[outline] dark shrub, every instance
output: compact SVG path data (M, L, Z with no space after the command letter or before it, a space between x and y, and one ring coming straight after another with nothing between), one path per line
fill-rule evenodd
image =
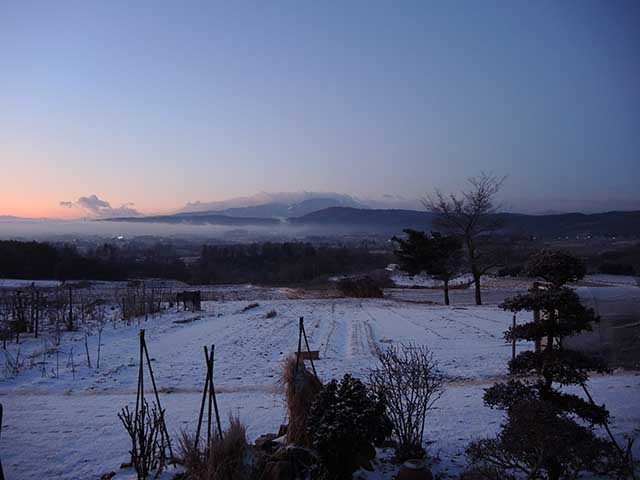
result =
M338 281L337 286L338 290L345 296L359 298L380 298L384 295L381 287L380 282L368 276L353 278L345 278Z
M633 266L628 264L614 263L604 263L599 266L598 271L603 274L618 275L635 275L635 271Z
M562 251L546 249L539 252L531 256L527 264L527 272L529 276L541 278L557 287L570 282L574 282L583 278L586 273L585 265L581 260L570 254Z
M334 480L351 479L354 472L375 457L375 445L380 445L391 433L391 424L386 415L384 402L360 381L346 374L340 383L334 380L324 386L313 402L308 420L308 430L314 448L318 451L322 466L322 478Z
M524 274L524 267L521 265L514 265L512 266L508 266L501 268L497 271L497 275L501 277L515 277L520 276Z

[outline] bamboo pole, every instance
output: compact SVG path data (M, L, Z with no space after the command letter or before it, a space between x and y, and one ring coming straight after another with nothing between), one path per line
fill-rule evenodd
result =
M318 377L314 364L311 353L305 328L304 329L303 317L301 317L300 326L301 326L302 334L304 337L306 347L309 354L309 358L314 376L318 379Z
M210 362L211 373L210 378L210 394L213 398L213 403L215 411L216 420L218 433L219 438L222 439L222 433L220 417L217 402L217 398L215 392L213 381L214 357L215 345L212 345L211 351Z
M198 444L200 435L201 427L208 390L209 382L209 376L211 372L209 366L207 349L205 345L204 349L205 355L205 359L207 370L205 381L200 410L196 434L195 443L196 451Z
M144 336L144 328L141 331L141 342L146 358L154 392L155 397L159 412L162 425L162 430L161 435L164 435L168 446L172 462L173 460L173 453L169 435L167 429L164 417L164 410L162 409L156 384L146 343Z

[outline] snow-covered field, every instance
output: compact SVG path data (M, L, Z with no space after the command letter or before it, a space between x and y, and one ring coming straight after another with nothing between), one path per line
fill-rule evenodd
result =
M617 286L619 285L636 286L640 286L640 276L621 275L599 274L592 274L585 276L584 281L596 284Z
M403 287L416 287L439 288L443 288L443 281L435 279L425 274L420 274L413 276L406 275L399 273L397 273L391 276L391 280L398 286ZM449 284L451 288L463 285L469 285L473 282L473 278L471 274L465 274L451 280Z
M501 336L513 317L494 305L477 307L425 305L389 298L374 300L336 299L309 300L262 298L258 308L242 311L252 300L204 302L202 312L165 312L138 325L108 325L102 333L100 369L96 370L97 335L88 337L93 368L87 368L83 332L64 334L58 357L59 374L56 379L56 354L49 354L43 374L43 341L29 338L7 347L14 358L18 350L26 360L23 372L0 380L0 399L5 409L0 448L0 456L7 479L53 478L70 479L91 479L113 470L118 478L132 478L132 472L119 470L119 464L128 460L128 437L115 415L124 406L134 404L137 381L138 330L144 329L170 432L174 434L185 428L195 428L205 371L203 345L216 344L215 376L221 413L240 414L252 439L264 433L277 431L280 424L286 421L283 397L278 381L280 362L297 348L297 318L303 315L312 348L320 350L321 359L315 364L319 375L324 381L348 372L362 377L375 362L375 351L392 343L413 342L430 346L448 380L445 392L428 422L426 438L429 452L435 459L434 472L444 475L457 473L464 464L463 448L470 439L494 434L500 423L500 413L483 406L482 390L504 375L511 350ZM616 418L615 433L621 435L640 427L640 374L621 371L611 376L593 378L590 385L596 399L606 404ZM367 478L392 478L388 468L385 473L369 474ZM73 347L75 378L67 360ZM267 320L264 314L274 308L278 315Z

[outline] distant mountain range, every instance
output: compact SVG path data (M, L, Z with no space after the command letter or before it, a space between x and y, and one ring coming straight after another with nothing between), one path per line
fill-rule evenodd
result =
M348 197L343 198L312 198L293 203L275 202L264 204L251 206L227 208L219 210L202 211L192 212L182 212L175 215L186 216L210 215L213 214L233 217L250 218L285 218L300 217L324 209L334 207L342 207L365 208L365 206Z
M343 205L344 199L327 198L329 199L315 198L292 204L280 203L272 203L254 206L231 208L218 211L188 212L159 216L111 218L105 221L116 221L142 223L159 223L248 227L252 226L263 227L292 226L302 228L318 229L338 231L342 233L353 233L391 235L401 232L405 228L428 230L433 226L434 214L425 211L394 209L374 209ZM600 235L640 237L640 211L614 212L593 214L571 213L564 214L532 215L506 213L498 214L504 221L503 233L517 233L543 237Z
M365 208L371 205L365 205L350 195L333 192L322 192L301 191L297 192L261 192L252 196L230 198L222 201L204 202L197 201L188 204L175 213L186 213L191 214L197 212L209 213L214 212L231 216L272 217L283 217L300 216L318 210L335 206Z

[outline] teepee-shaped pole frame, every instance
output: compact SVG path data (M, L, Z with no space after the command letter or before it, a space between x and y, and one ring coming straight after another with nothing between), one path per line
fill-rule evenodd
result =
M305 344L308 354L308 358L311 364L312 370L314 375L318 380L318 377L313 360L306 332L304 325L304 317L299 317L299 325L298 348L296 358L296 371L298 370L300 359L301 361L302 345L302 340L304 339Z
M145 418L144 384L144 365L146 360L147 367L152 384L156 403L159 411L161 426L160 433L166 444L169 450L170 458L171 463L174 458L170 439L166 425L164 415L164 411L162 408L155 380L145 338L145 330L141 329L139 335L140 340L139 353L139 368L138 385L136 399L136 407L135 412L136 418L141 418L143 423Z
M195 441L195 447L197 448L200 436L205 409L205 404L208 404L207 413L207 444L206 449L208 449L211 441L212 418L212 414L215 414L215 418L218 438L222 438L222 430L214 384L213 379L214 357L215 345L211 345L211 350L204 346L205 359L207 367L207 370L201 403Z

